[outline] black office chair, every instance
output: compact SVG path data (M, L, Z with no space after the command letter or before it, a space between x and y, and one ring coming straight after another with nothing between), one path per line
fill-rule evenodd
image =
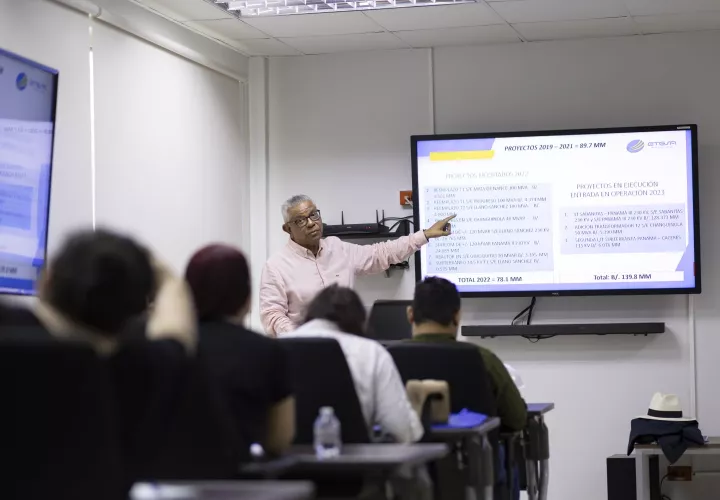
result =
M451 412L456 413L464 409L490 416L497 416L497 409L490 382L483 360L476 345L461 342L443 343L406 342L388 346L388 350L392 356L404 382L413 379L433 379L446 381L450 389Z
M455 343L408 342L389 345L388 349L394 360L404 382L413 379L433 379L447 381L450 390L451 413L457 413L464 409L490 416L498 416L497 407L486 368L477 346L466 343ZM495 458L494 469L497 471L500 464L498 451L500 439L499 431L488 434L489 441L493 448ZM467 467L465 477L466 484L479 489L486 480L475 475L472 467ZM481 460L480 455L483 451L481 446L473 445L474 453L469 453L467 459L469 463ZM508 491L507 487L496 488L496 499L508 495ZM464 496L464 491L455 490L450 493L451 498ZM450 471L446 468L443 475L451 475ZM453 481L438 481L446 484Z
M133 480L227 480L236 478L239 464L249 460L249 445L241 442L218 388L212 384L205 363L200 357L187 357L179 344L169 341L136 340L125 345L109 360L113 377L113 385L118 403L125 460L128 464L128 473Z
M377 300L374 303L369 316L367 333L368 337L380 341L393 341L410 339L412 336L412 330L407 318L407 307L412 304L412 300Z
M336 340L324 338L287 338L279 340L288 353L289 374L295 391L296 409L296 431L295 444L311 445L314 440L314 423L322 406L333 406L335 414L340 421L343 444L362 444L370 442L370 436L355 389L351 373L340 345ZM287 474L288 479L311 479L316 481L318 498L339 498L372 496L382 486L375 483L366 483L365 478L354 475L334 474L309 477L299 475Z
M289 372L295 392L296 406L296 444L313 444L313 426L322 406L334 407L335 414L341 423L342 443L370 443L370 436L355 389L354 383L342 349L336 340L324 338L288 338L279 340L288 352Z
M3 480L0 484L0 498L42 500L53 498L71 498L75 500L116 499L128 498L121 463L121 454L116 431L112 398L108 397L108 383L106 366L90 347L65 342L21 340L0 339L0 396L3 402L3 410L0 414L0 458L3 464Z

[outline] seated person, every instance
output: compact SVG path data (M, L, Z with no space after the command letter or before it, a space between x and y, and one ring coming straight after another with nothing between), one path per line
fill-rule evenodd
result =
M284 349L277 341L247 329L242 325L250 309L251 297L250 273L246 259L240 251L225 245L212 245L199 250L191 259L186 270L186 279L192 291L199 320L199 356L204 360L211 377L220 390L239 433L247 444L260 443L269 454L281 454L291 445L295 434L295 401L287 372Z
M37 303L34 310L36 324L46 335L59 341L87 342L100 355L107 359L109 388L115 405L126 478L129 485L139 479L176 477L193 478L192 473L207 477L229 477L237 469L237 461L228 459L219 448L233 436L230 427L222 425L224 414L207 402L212 400L196 373L193 354L196 348L197 324L191 294L186 282L152 257L148 250L130 238L102 230L80 232L70 236L49 263L40 280ZM147 315L145 334L134 338L127 330L128 325L141 313Z
M413 302L408 309L408 320L412 324L413 341L436 342L456 342L461 314L461 299L456 287L453 283L439 277L429 277L416 285ZM488 373L503 428L513 431L518 431L525 428L527 421L527 407L510 374L500 359L492 352L482 346L478 346Z
M357 294L351 289L333 285L322 290L313 300L308 307L303 325L282 337L323 337L337 340L345 356L353 379L357 394L368 428L379 425L385 434L392 436L397 442L406 443L418 441L423 436L423 428L408 399L402 380L391 356L381 344L365 337L366 310Z
M52 259L39 281L38 301L34 309L35 318L54 338L88 342L101 354L113 354L125 337L126 327L130 321L147 310L149 302L153 302L147 323L147 337L152 340L171 340L171 344L164 344L167 348L190 352L195 349L196 325L191 296L185 282L158 261L154 260L146 249L131 239L108 231L80 231L71 236Z

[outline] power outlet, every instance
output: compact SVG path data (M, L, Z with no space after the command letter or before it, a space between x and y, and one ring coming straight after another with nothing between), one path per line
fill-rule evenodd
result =
M406 190L408 191L400 191L400 205L406 207L411 207L412 205L412 194L413 194L411 190Z
M670 481L692 481L692 466L667 466L667 479Z

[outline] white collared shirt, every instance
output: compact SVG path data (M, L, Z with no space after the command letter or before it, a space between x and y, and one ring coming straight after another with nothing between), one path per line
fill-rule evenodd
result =
M343 352L353 378L357 395L368 427L379 425L385 433L390 434L397 442L406 443L418 441L422 436L424 431L417 415L409 402L403 382L391 356L383 346L376 341L340 331L333 322L322 320L313 320L293 331L282 335L282 338L291 337L315 337L332 338L338 341Z

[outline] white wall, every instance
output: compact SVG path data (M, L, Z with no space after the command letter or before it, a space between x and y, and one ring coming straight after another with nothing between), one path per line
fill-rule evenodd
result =
M90 85L88 52L89 34L87 17L73 10L43 0L0 0L0 47L59 70L59 89L52 183L48 244L50 251L57 247L66 233L76 228L89 225L92 217L90 161Z
M136 235L147 242L177 270L182 271L190 255L202 245L213 242L222 242L241 247L244 222L248 217L245 146L246 142L241 125L241 87L239 82L196 64L104 24L96 23L93 32L93 50L95 62L96 173L97 225L121 229Z
M245 98L244 84L100 21L90 20L87 15L49 0L0 0L0 46L59 70L60 76L49 229L49 253L74 229L91 227L94 222L136 234L180 271L192 251L209 242L227 242L244 248L250 210L247 193ZM135 6L100 0L97 4L110 9L106 15L134 26L182 52L204 56L213 67L222 67L235 74L247 73L247 58ZM92 168L91 136L94 127L96 142L95 172ZM93 49L94 72L90 64L91 45ZM91 111L91 86L96 98Z
M408 158L411 135L432 133L432 114L430 108L430 86L427 50L411 50L275 59L271 59L269 77L269 252L276 252L288 239L281 229L282 221L280 207L284 200L295 194L306 194L314 198L327 224L340 223L342 210L348 223L375 221L375 209L386 211L386 216L412 215L399 205L399 191L412 189ZM361 278L358 288L366 302L377 298L390 298L413 289L413 273L396 271L388 279L384 275Z
M720 270L710 261L720 243L712 228L717 210L712 191L720 185L720 177L714 172L720 165L720 65L716 64L720 32L483 47L449 48L435 50L433 79L427 51L402 51L276 59L271 62L269 133L270 148L268 209L272 217L284 196L303 190L316 198L327 222L336 222L343 208L349 222L364 221L375 208L397 207L397 191L410 185L409 134L432 132L431 86L434 82L436 132L441 133L638 125L695 122L700 126L701 196L705 293L696 299L700 420L707 433L720 426L720 407L711 388L719 374L712 359L720 344L713 329L716 283L720 283ZM650 297L540 298L536 316L538 322L665 320L669 331L658 337L628 337L554 338L534 345L521 338L491 340L485 343L522 372L528 401L554 401L558 408L548 419L551 430L552 470L550 497L554 500L605 500L605 457L626 450L630 418L645 411L654 390L677 393L690 411L693 367L691 361L692 330L687 297ZM464 300L464 323L506 323L525 305L524 299ZM411 296L413 272L406 272L404 278L371 277L357 285L362 297L369 302L378 297ZM269 251L276 251L284 241L278 212L275 233L271 229Z

